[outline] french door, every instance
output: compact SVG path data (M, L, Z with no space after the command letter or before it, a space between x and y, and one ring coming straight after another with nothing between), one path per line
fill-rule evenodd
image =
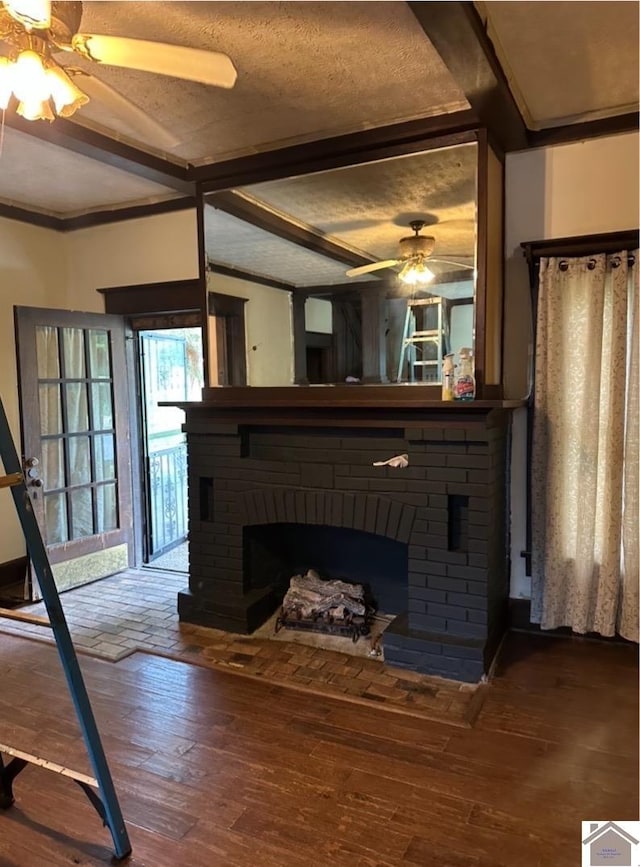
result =
M58 589L65 590L122 570L133 562L130 431L123 319L118 316L15 307L23 456L29 493L47 550ZM38 598L38 588L34 587L32 596Z

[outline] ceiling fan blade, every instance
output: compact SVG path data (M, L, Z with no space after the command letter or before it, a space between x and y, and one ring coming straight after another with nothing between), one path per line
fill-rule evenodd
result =
M346 276L350 277L354 277L373 272L374 271L386 268L392 267L398 264L398 260L386 260L369 264L351 269L346 272Z
M232 88L236 82L237 72L231 60L227 55L216 52L168 44L121 37L87 34L74 34L72 41L73 49L82 55L99 63L151 72L225 88Z
M432 262L436 262L446 264L460 268L465 269L474 270L476 266L450 260L444 259L437 257L430 257L428 261Z
M67 68L66 71L85 94L107 108L130 129L132 133L156 147L163 150L169 150L177 146L180 140L140 108L116 90L99 79L82 71Z

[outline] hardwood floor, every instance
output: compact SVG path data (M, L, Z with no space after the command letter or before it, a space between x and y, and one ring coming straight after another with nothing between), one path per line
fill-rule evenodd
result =
M358 867L558 867L580 863L580 820L638 819L638 690L637 651L635 647L510 634L497 673L473 728L465 729L294 691L140 652L115 664L83 656L81 660L133 845L132 867L291 867L332 864ZM0 815L0 867L45 867L110 863L111 838L78 788L70 781L31 766L15 780L16 805ZM0 740L88 773L88 765L54 647L1 634Z

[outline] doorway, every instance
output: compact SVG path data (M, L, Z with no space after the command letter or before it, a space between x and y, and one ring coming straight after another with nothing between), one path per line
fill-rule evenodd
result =
M161 404L199 400L204 382L202 354L202 331L200 327L169 327L138 331L142 435L145 536L143 542L145 566L188 573L188 525L186 437L182 429L185 413L177 407Z

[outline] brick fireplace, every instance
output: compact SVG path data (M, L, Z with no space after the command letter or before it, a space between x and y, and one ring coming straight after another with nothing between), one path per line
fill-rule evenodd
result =
M178 596L180 620L240 633L253 632L280 604L292 573L311 566L327 576L368 582L381 610L397 616L383 635L386 664L475 683L488 670L505 628L508 593L507 534L506 530L509 406L501 402L479 401L465 405L417 404L410 411L361 407L292 409L246 408L203 403L185 405L189 474L190 587ZM373 462L406 452L410 459L407 468L373 467Z

